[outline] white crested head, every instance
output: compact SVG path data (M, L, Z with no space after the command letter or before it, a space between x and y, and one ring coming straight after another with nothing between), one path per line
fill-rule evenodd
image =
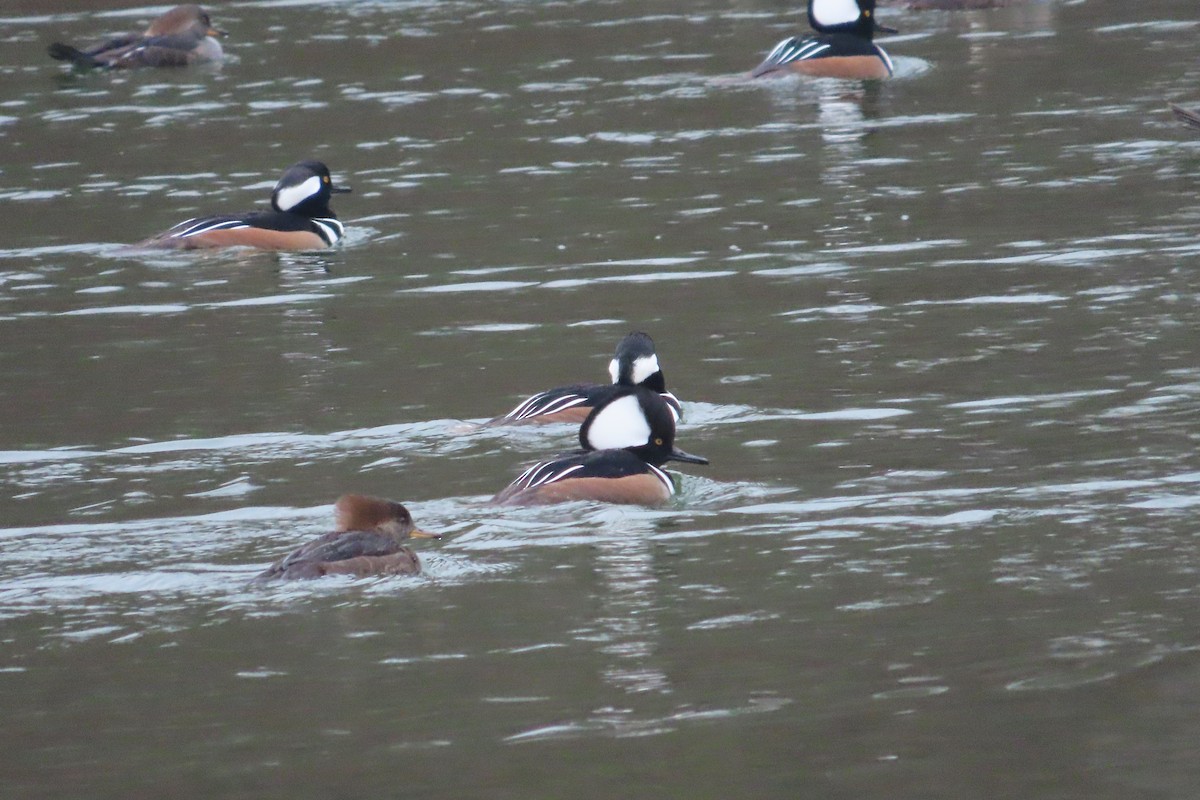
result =
M599 409L591 419L586 434L586 444L596 450L617 449L642 446L649 443L652 431L638 398L636 395L627 395L618 399Z
M657 354L652 354L639 357L633 362L632 369L632 382L635 384L640 384L660 370Z
M286 212L291 210L307 200L316 196L322 191L323 185L322 177L313 175L300 183L293 185L285 185L283 179L276 186L273 196L274 203L278 210Z
M853 23L859 19L861 12L857 0L810 0L810 12L812 20L820 26L833 26Z

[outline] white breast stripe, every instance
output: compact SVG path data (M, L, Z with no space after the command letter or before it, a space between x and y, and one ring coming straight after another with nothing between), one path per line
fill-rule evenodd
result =
M670 477L666 472L655 466L647 463L647 466L656 477L660 479L667 489L670 495L674 495L675 491L674 484Z
M668 409L673 417L675 423L678 424L680 420L680 413L676 406L679 402L677 398L670 392L662 392L661 395L667 402Z
M331 246L337 243L342 237L344 233L344 229L340 221L333 218L313 218L312 221L317 227L323 239Z
M888 70L889 75L893 75L894 71L893 64L889 56L882 48L875 44L874 48L879 56L884 62Z
M620 367L618 359L615 358L610 361L608 368L612 383L617 383L619 380L619 371Z

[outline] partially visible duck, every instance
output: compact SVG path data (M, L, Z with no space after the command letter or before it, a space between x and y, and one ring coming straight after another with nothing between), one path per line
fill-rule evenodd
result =
M227 36L226 32L213 26L206 11L198 5L191 4L177 6L154 20L144 32L122 34L86 49L80 49L57 41L48 47L49 56L58 60L67 61L81 69L97 68L116 69L143 67L172 67L220 61L224 54L216 37Z
M596 406L601 404L618 392L621 386L641 385L661 394L677 421L681 413L681 402L666 389L664 375L659 364L654 342L645 332L632 332L621 340L609 365L610 384L583 383L560 387L540 392L524 400L508 413L490 420L486 425L497 425L521 423L564 422L581 423Z
M1193 111L1182 107L1174 103L1168 104L1176 117L1185 124L1193 128L1200 130L1200 112Z
M347 574L356 576L401 575L417 574L422 570L417 554L404 543L411 537L440 538L439 534L430 533L416 528L408 510L399 503L363 495L347 494L340 497L335 505L336 529L304 545L272 565L254 580L259 581L278 579L308 579L333 574Z
M876 31L895 33L894 29L881 26L875 20L875 0L808 0L807 14L811 27L817 32L815 36L790 37L780 42L750 74L753 78L792 73L799 73L811 76L864 80L889 78L893 73L893 64L887 53L872 40Z
M352 191L347 187L334 185L328 168L322 162L309 160L300 162L288 168L274 187L271 199L272 210L232 215L209 216L189 219L152 238L139 243L135 247L183 249L204 249L241 246L269 250L313 250L329 247L338 243L344 237L344 227L329 206L331 194Z
M580 451L533 465L491 499L495 503L513 505L534 505L576 500L652 505L668 501L675 493L674 480L660 467L669 460L707 465L708 459L675 448L675 418L668 404L659 393L640 385L618 387L614 394L592 409L579 430Z

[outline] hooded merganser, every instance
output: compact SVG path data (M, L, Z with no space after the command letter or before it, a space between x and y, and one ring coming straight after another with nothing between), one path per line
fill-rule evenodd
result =
M348 494L340 497L335 505L336 529L297 549L256 577L255 581L313 578L331 574L346 574L358 576L419 574L421 567L417 554L403 543L411 537L440 538L439 534L430 533L416 528L407 509L399 503L362 495Z
M780 42L750 74L754 78L777 73L796 72L812 76L863 80L889 78L893 73L893 65L887 53L872 40L876 31L895 33L894 29L881 26L874 19L875 0L808 0L807 11L809 22L818 35L807 37L791 37Z
M1177 118L1187 125L1193 128L1200 129L1200 113L1186 109L1174 103L1169 103L1170 107Z
M601 404L592 409L579 430L580 451L531 466L507 487L492 498L492 502L513 505L530 505L579 500L651 505L666 502L675 492L672 478L660 468L668 459L707 465L707 458L689 454L674 447L675 415L661 394L641 385L621 386Z
M490 420L486 425L543 422L583 422L594 407L603 403L616 394L622 386L642 385L662 395L677 422L681 413L681 402L666 389L664 375L659 365L652 337L642 332L633 332L624 337L618 345L608 367L612 384L577 384L543 391L526 399L505 415Z
M218 61L223 57L222 48L215 37L228 35L225 31L213 27L207 13L199 5L180 5L154 20L144 32L122 34L85 50L57 42L48 47L49 55L57 60L68 61L79 69L102 68L115 69L141 67L171 67Z
M309 160L300 162L288 168L274 187L271 200L273 211L204 217L189 219L152 238L139 243L135 247L153 247L183 249L217 248L242 246L270 250L313 250L332 246L343 238L344 227L329 206L330 194L349 192L351 188L333 185L328 167L321 162Z

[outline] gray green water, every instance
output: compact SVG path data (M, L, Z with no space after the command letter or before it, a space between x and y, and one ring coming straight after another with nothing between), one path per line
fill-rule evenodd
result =
M735 79L783 36L804 26L798 3L631 0L560 2L228 2L211 7L232 59L222 69L69 77L43 55L47 42L140 25L153 11L50 0L0 3L0 408L0 793L7 797L454 798L1192 798L1200 781L1200 579L1197 336L1200 138L1170 119L1167 98L1200 106L1199 18L1191 2L1038 2L986 13L882 11L899 77L884 85ZM589 505L496 511L482 503L528 463L572 445L572 428L468 430L535 389L602 376L616 340L639 327L654 335L670 386L688 405L678 443L713 463L683 468L680 502L660 510ZM314 155L356 191L336 199L350 241L331 253L132 256L120 248L191 215L257 206L286 165ZM348 489L400 499L443 541L421 544L425 576L248 589L247 577L327 524L333 499Z

